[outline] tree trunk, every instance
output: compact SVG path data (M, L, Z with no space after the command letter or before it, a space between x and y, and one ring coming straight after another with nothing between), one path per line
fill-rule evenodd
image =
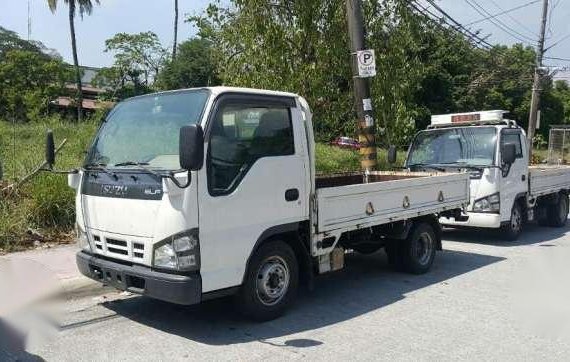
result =
M75 14L75 7L76 5L75 0L71 0L69 3L69 16L70 30L72 46L73 59L74 63L76 83L77 90L76 91L77 113L77 117L78 121L82 121L83 115L82 103L83 101L81 74L77 53L76 37L75 30L74 20Z
M178 27L179 12L178 11L178 0L174 0L175 10L174 29L174 41L172 55L172 59L173 61L176 57L177 47Z

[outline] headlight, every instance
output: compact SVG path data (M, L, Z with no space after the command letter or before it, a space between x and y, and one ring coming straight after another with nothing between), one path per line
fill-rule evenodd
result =
M477 200L475 200L473 207L473 212L481 212L500 213L500 195L501 194L497 193Z
M76 232L77 244L80 249L89 250L91 250L91 248L88 237L87 233L80 228L78 224L76 224Z
M156 244L154 251L154 255L153 266L160 268L165 268L175 270L186 271L199 270L200 264L199 242L197 229L190 230L192 231L174 235Z

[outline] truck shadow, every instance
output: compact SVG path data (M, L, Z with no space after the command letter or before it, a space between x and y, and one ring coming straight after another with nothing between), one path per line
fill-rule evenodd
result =
M445 241L452 241L476 244L482 244L501 247L511 247L537 244L552 241L567 235L570 231L570 221L565 227L559 228L538 226L535 222L526 225L518 240L514 241L505 240L502 236L500 230L478 229L462 229L444 228L442 238L445 247Z
M407 294L434 284L447 284L450 279L503 260L499 257L455 251L443 251L438 254L432 269L429 273L419 276L397 273L390 270L384 253L380 252L371 256L351 255L346 258L347 267L343 271L317 278L314 292L310 292L303 288L300 289L297 302L285 316L273 321L262 323L254 323L240 318L229 299L216 300L197 306L187 307L174 305L143 297L137 297L111 302L104 303L103 306L132 321L197 342L210 345L224 345L256 341L284 347L293 346L300 348L316 346L323 343L316 340L290 338L278 344L267 339L282 337L301 332L321 328L355 318L390 305L405 298Z

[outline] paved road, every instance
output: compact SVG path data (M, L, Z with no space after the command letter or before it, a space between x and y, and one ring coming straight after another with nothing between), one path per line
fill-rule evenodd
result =
M303 292L294 308L283 318L263 324L254 324L237 317L228 300L214 301L198 307L180 307L136 296L126 296L110 290L99 296L83 296L56 304L63 313L52 316L52 332L30 337L27 351L19 356L31 359L38 356L47 360L77 361L82 360L271 360L297 359L324 360L466 360L569 360L570 350L570 229L530 228L518 243L503 242L488 233L445 231L444 251L438 254L432 271L422 277L390 272L383 253L369 257L351 256L344 271L318 279L315 292Z

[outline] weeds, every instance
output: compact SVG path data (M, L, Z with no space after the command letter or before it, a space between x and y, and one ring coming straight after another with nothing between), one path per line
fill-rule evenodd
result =
M74 200L72 190L68 187L65 175L45 173L39 174L21 187L16 193L2 199L0 195L0 248L9 251L20 249L28 245L27 230L36 228L46 235L53 235L57 238L68 233L74 225ZM85 151L89 145L98 125L98 121L90 120L80 124L64 121L56 117L45 119L46 120L14 125L0 120L0 161L3 167L4 185L13 183L27 174L44 160L45 134L47 129L53 129L57 146L67 137L67 144L57 156L56 167L62 170L72 169L80 166L85 156Z

